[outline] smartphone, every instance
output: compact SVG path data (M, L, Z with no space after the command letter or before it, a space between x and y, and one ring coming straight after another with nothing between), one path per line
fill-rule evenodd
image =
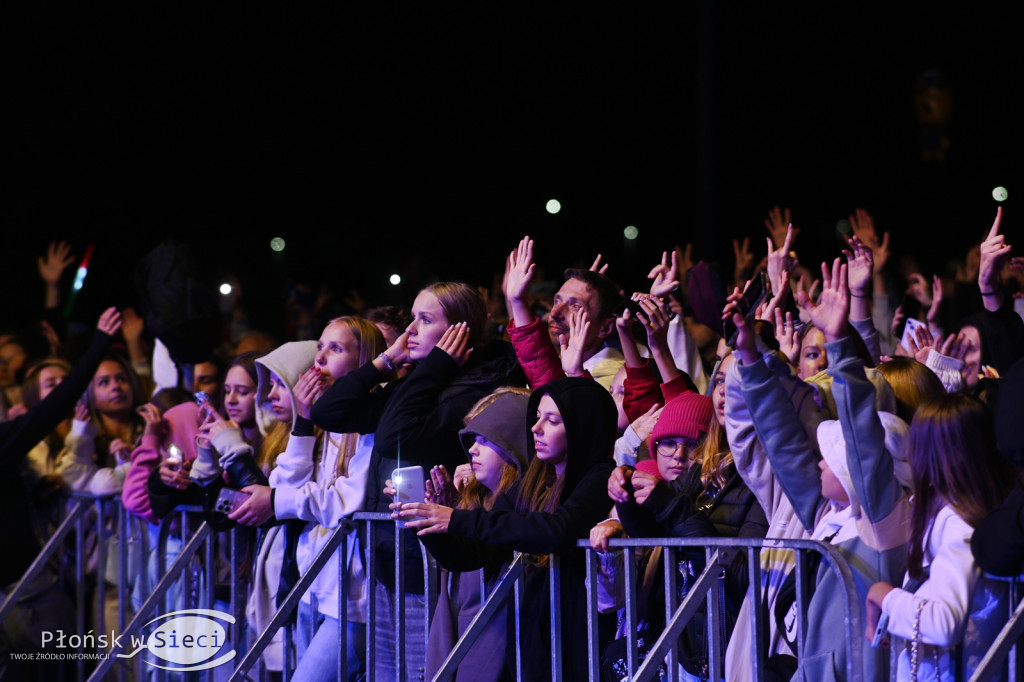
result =
M887 613L882 613L879 618L872 640L871 645L872 648L878 648L884 640L887 634L887 630L889 621L889 617Z
M223 488L220 492L214 506L214 510L221 513L228 514L243 503L251 495L240 491L229 488Z
M901 344L908 352L912 352L911 338L916 344L916 331L918 327L926 327L926 324L916 319L917 318L908 317L905 321L905 325L901 339Z
M767 271L762 270L750 283L738 304L740 313L748 320L752 320L756 314L757 308L766 295ZM730 316L723 321L723 330L728 345L734 348L738 331Z
M200 390L195 392L194 396L197 404L201 407L210 402L208 395L204 390Z
M406 503L425 502L425 474L422 466L401 467L392 471L391 480L396 493L394 498L394 502ZM399 519L395 521L398 527L403 528L407 527L405 520Z
M168 449L168 453L166 460L169 466L176 471L181 468L183 461L183 453L175 444L171 443Z

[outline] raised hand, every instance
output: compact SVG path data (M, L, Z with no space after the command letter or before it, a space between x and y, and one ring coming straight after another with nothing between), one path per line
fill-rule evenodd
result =
M799 233L798 229L792 227L791 210L788 208L782 209L776 205L769 213L767 218L764 220L764 224L776 248L782 248L786 241L787 231L792 230L794 238Z
M911 347L908 349L912 357L922 363L926 362L929 352L929 350L936 346L936 340L926 325L921 325L914 330L914 334L908 336Z
M727 298L722 317L723 320L731 320L737 329L735 353L741 364L748 365L757 361L759 354L756 347L755 334L752 323L742 311L740 305L743 294L737 286Z
M652 282L650 289L650 295L660 298L667 296L679 287L679 258L676 251L666 252L662 253L661 262L652 269L647 276Z
M122 314L114 307L110 307L101 314L97 323L97 330L112 337L121 328L122 322Z
M139 316L133 308L126 308L122 313L122 323L121 332L127 344L138 342L144 330L145 324L143 318Z
M509 299L522 301L526 295L535 272L535 265L533 261L534 241L526 235L520 242L516 249L509 254L506 267L506 275L503 280L504 288L504 295Z
M780 347L780 353L786 357L795 366L799 361L800 344L799 335L791 313L787 310L784 314L782 309L777 307L774 311L774 333Z
M71 247L66 241L51 242L48 247L46 255L38 257L37 263L40 276L44 283L50 286L57 286L64 270L74 262L75 255L71 253Z
M890 232L884 232L883 237L879 240L873 218L869 212L861 208L857 208L853 215L848 216L854 236L872 252L872 259L876 273L880 272L888 261L890 254Z
M746 280L754 265L755 257L753 253L750 249L750 238L745 236L741 244L736 238L732 240L734 255L734 281L738 283Z
M457 500L456 490L451 476L445 467L439 465L431 468L428 479L425 482L425 501L445 506L454 507Z
M997 208L996 218L986 238L980 246L980 258L978 276L978 284L987 310L996 310L1001 306L1003 299L1001 287L1001 272L1008 259L1012 249L1010 245L1005 243L1005 235L999 233L1002 219L1002 206Z
M783 273L788 276L798 264L792 252L792 243L795 237L795 231L790 223L786 229L784 241L779 248L773 248L773 239L767 238L767 271L770 284L775 287L780 280Z
M601 274L606 274L609 266L607 263L602 265L602 256L599 252L596 257L589 269L590 271L597 272Z
M852 296L860 298L867 298L874 269L872 250L863 243L860 238L855 235L848 240L849 249L842 251L847 259L849 292Z
M655 403L649 408L647 412L635 419L630 425L634 432L641 441L647 441L652 433L663 408L659 403Z
M583 365L583 355L591 324L585 309L571 311L568 322L568 334L559 334L560 356L563 370L569 376L583 376L584 372Z
M798 294L798 303L811 321L824 334L826 341L834 341L846 336L850 305L847 281L847 265L839 258L835 258L830 269L826 261L821 264L822 280L822 291L816 303L802 289Z

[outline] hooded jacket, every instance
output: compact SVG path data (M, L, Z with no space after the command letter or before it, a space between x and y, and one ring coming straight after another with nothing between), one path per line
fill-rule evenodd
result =
M181 451L183 461L194 461L196 457L196 438L199 420L198 416L199 408L195 402L185 402L169 409L162 415L167 424L167 443L163 443L159 437L143 433L140 445L131 453L131 466L128 468L122 492L122 501L126 509L150 523L158 523L160 518L170 510L164 510L160 513L154 510L148 487L148 480L152 472L158 469L164 456L163 449L171 443Z
M384 485L398 466L421 465L426 472L435 465L445 466L451 473L467 457L458 436L465 416L477 401L503 385L524 386L525 380L511 345L506 342L493 340L475 349L462 368L443 350L434 347L406 377L380 385L387 379L370 362L336 381L314 405L310 413L313 423L328 432L375 434L365 508L372 512L390 512L391 498L383 494ZM377 579L385 586L395 585L393 524L380 523L376 529L376 543L372 549ZM423 594L423 561L416 535L412 529L405 529L405 588L407 593Z
M558 378L531 393L527 414L531 416L523 428L529 431L542 396L549 395L558 408L567 432L565 480L559 505L553 512L517 512L519 483L498 499L491 510L453 510L447 538L427 535L423 541L442 565L455 572L481 568L496 556L514 551L538 555L559 554L562 633L562 672L565 679L587 679L586 639L579 637L578 624L586 621L585 550L575 547L578 540L588 538L590 529L609 514L613 503L607 494L607 481L614 467L612 453L616 436L616 408L609 392L591 378ZM550 676L549 599L547 570L531 567L527 573L522 623L528 623L521 649L532 653L524 661L526 679L546 679ZM508 609L509 633L514 632L513 608ZM528 440L531 458L536 455L532 437ZM509 651L508 661L515 661L514 652ZM510 636L510 648L516 640Z
M849 338L825 344L830 358L830 402L834 404L842 432L841 453L835 440L817 443L830 463L845 455L848 479L838 476L852 503L842 511L823 497L812 445L787 433L786 429L804 431L793 413L785 414L790 403L772 394L771 385L782 386L777 381L756 387L747 384L751 372L763 371L763 362L740 369L746 399L778 484L791 503L795 514L815 539L829 537L850 561L862 610L868 588L878 580L898 584L905 573L910 514L908 497L896 477L894 457L887 445L898 453L906 426L879 417L878 404L892 404L891 387L872 383ZM865 679L885 679L888 675L888 651L870 648L870 641L853 632L854 642L846 642L844 623L843 589L827 562L821 562L813 595L808 605L808 626L796 680L845 679L847 647L851 644L862 646ZM824 431L834 437L833 427L826 426Z

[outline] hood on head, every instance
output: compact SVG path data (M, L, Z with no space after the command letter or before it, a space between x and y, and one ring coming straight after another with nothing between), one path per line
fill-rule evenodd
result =
M820 423L817 430L818 445L822 456L845 490L850 501L850 507L854 516L860 515L860 502L855 490L847 461L847 455L841 422L837 420L827 420ZM911 480L909 462L904 448L909 431L908 425L895 414L879 411L878 415L885 433L884 445L893 462L894 476L904 488L910 488Z
M497 397L471 420L459 433L463 447L468 451L478 435L487 439L506 462L516 467L520 474L524 472L531 456L532 450L530 444L529 431L523 428L528 422L528 414L529 396L519 393L503 393Z
M562 495L568 495L586 471L596 463L611 459L616 438L617 409L611 394L594 379L579 377L565 377L552 381L537 389L530 395L528 411L527 428L530 457L535 454L532 428L541 398L545 395L549 395L558 408L566 427L568 448L565 485Z
M168 424L168 429L170 436L170 441L182 451L184 461L194 461L197 455L196 440L199 424L199 406L194 402L190 401L173 406L164 412L163 417Z
M294 396L293 389L300 375L312 366L317 352L317 342L311 340L286 342L274 350L260 357L255 360L258 378L256 418L261 432L266 435L277 420L270 408L269 395L271 389L270 372L276 374L288 389L294 407ZM294 428L296 416L293 408L292 428Z

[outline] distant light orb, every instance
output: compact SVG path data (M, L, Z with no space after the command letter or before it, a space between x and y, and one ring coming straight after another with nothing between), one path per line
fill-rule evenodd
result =
M837 222L836 227L838 233L844 235L848 235L852 233L852 226L850 221L846 219L842 219Z
M555 199L550 199L546 204L546 209L548 213L553 215L559 213L561 206L560 202Z
M401 279L400 275L396 274L392 274L389 278L389 283L395 286L401 284Z
M226 283L222 283L219 288L219 292L223 295L228 295L232 292L232 288L230 284Z
M635 240L638 236L638 230L636 226L630 225L625 228L623 232L624 236L627 240Z
M1005 187L999 186L992 191L992 195L995 200L999 202L1002 202L1006 200L1008 196L1008 193Z
M285 239L278 237L274 237L270 242L270 246L273 251L278 252L282 252L285 248Z

